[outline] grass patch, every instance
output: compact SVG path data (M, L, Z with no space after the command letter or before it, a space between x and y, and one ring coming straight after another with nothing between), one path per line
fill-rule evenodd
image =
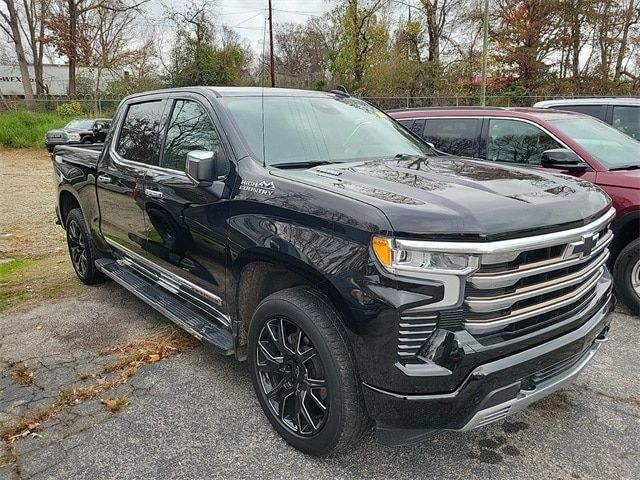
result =
M5 284L10 282L15 273L29 266L34 260L29 258L23 258L13 259L7 262L0 263L0 284Z
M44 148L44 136L47 131L62 127L68 123L70 119L62 117L56 114L25 111L15 111L0 114L0 147L11 148Z
M60 252L59 254L40 257L22 257L0 264L0 313L29 301L38 301L60 297L77 292L81 284L75 275L73 268L66 252Z
M115 414L119 412L128 406L130 402L127 398L123 397L112 397L114 398L105 399L101 401L101 402L110 413Z
M8 364L8 368L12 375L15 382L21 385L25 386L34 384L35 380L34 373L25 363L21 362L12 362Z

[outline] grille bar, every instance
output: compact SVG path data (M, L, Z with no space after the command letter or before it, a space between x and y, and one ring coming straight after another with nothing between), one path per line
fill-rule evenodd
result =
M524 287L510 294L491 297L468 297L465 301L471 311L478 312L488 312L505 309L522 300L528 299L578 284L590 278L596 270L601 269L610 253L606 250L593 262L588 264L581 270L570 275Z
M596 257L608 246L613 237L612 231L608 231L606 235L600 240L592 252L590 256L567 259L565 260L556 258L552 260L548 260L531 264L526 264L512 271L496 273L484 273L480 272L475 274L470 278L469 283L475 287L481 289L505 287L513 285L523 278L531 276L550 272L560 269L592 261Z
M466 323L475 327L482 326L488 326L492 327L500 324L511 323L524 320L577 302L593 288L602 276L604 272L601 268L588 282L580 286L575 290L569 293L545 302L511 312L511 314L501 317L484 320L467 320Z

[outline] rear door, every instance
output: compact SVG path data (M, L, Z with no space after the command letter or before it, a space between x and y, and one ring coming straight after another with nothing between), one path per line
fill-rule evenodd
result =
M149 166L158 161L159 149L158 140L161 127L165 102L161 97L131 102L121 107L122 120L118 122L118 129L98 165L97 191L100 208L100 226L102 234L108 243L117 248L137 254L143 253L146 234L143 210L144 206L143 191L145 174Z
M424 127L424 132L422 136L425 140L433 144L437 150L457 156L477 158L479 155L479 141L482 121L480 118L468 117L444 117L442 118L427 118Z
M208 101L198 95L183 95L171 99L168 108L168 121L160 152L159 162L147 170L142 200L144 204L147 232L145 255L156 264L191 284L203 288L197 292L206 296L206 292L213 295L213 299L219 306L224 295L226 247L226 203L218 198L205 188L199 187L187 177L185 171L187 154L192 151L210 151L230 159L230 149L224 146L221 131L214 121L215 115Z

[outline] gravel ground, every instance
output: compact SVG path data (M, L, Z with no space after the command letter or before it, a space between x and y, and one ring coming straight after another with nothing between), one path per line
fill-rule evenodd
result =
M180 354L164 347L141 357L128 357L126 345L134 341L176 337L166 319L111 282L95 287L80 286L63 271L50 270L42 275L58 275L72 290L68 297L36 295L30 301L0 313L0 436L10 441L0 440L0 480L23 478L45 479L190 478L410 478L640 478L640 359L637 350L640 340L640 319L619 308L615 311L610 339L575 383L569 388L504 421L466 434L446 432L420 445L395 449L381 447L370 433L355 450L323 459L310 458L289 447L272 429L259 408L245 365L198 344ZM57 259L64 250L62 231L54 224L47 157L40 152L0 152L0 182L10 188L0 188L0 260L27 254ZM122 409L110 411L107 406L118 399ZM127 382L113 381L128 371ZM21 178L25 170L32 180Z

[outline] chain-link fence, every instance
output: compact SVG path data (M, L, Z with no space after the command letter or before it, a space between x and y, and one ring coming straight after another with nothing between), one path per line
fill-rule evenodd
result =
M76 101L80 104L84 113L103 116L108 116L114 114L121 99L117 98L71 97L59 96L58 97L36 98L29 103L24 98L10 97L0 97L0 111L23 109L44 112L56 112L59 105ZM481 102L481 96L452 96L366 96L361 98L385 110L424 107L450 107L479 106ZM579 97L553 96L521 96L505 95L497 96L486 96L486 105L497 107L531 107L538 101L562 98L581 98Z
M0 96L0 111L5 111L26 110L38 112L56 112L59 106L66 103L75 102L79 103L83 112L89 114L100 116L111 116L116 110L121 98L107 98L83 96L70 97L66 96L60 96L38 97L28 101L24 98L7 96Z
M424 96L420 97L404 96L370 96L372 97L360 97L384 110L396 109L427 107L453 107L476 106L481 105L481 96ZM562 96L524 96L503 95L499 96L486 96L486 106L501 107L531 107L538 101L566 98L581 98L577 96L572 97ZM591 96L588 98L595 98Z

